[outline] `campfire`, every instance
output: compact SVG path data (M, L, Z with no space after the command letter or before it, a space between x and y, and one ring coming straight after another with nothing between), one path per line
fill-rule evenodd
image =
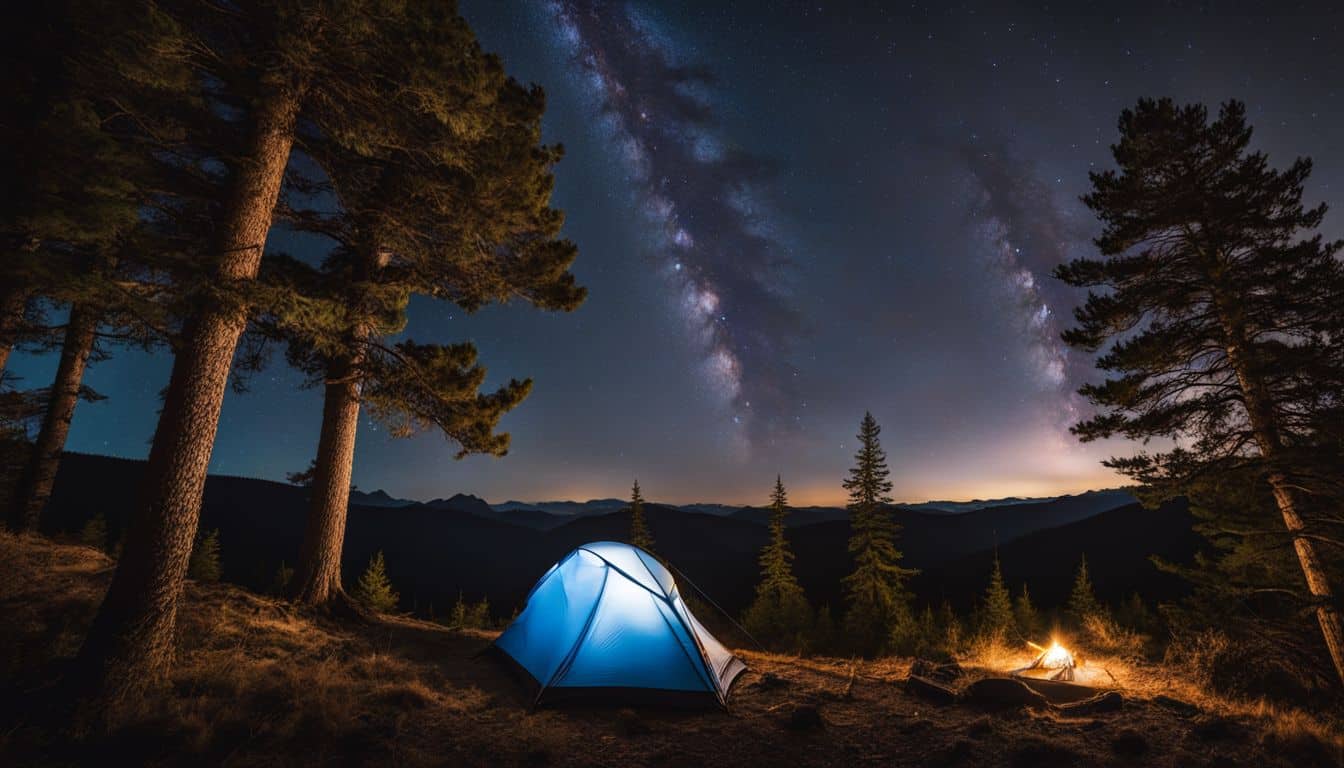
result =
M1036 674L1028 675L1034 677L1039 676L1049 680L1069 682L1074 681L1075 676L1074 672L1077 666L1072 654L1053 638L1049 647L1044 647L1028 640L1028 645L1040 653L1032 663L1013 672L1014 675L1021 676L1034 670L1041 670Z
M1012 670L1009 674L1054 702L1073 701L1092 696L1102 690L1117 687L1119 681L1104 667L1086 665L1082 658L1076 656L1056 638L1052 637L1048 647L1027 641L1035 655L1032 661L1025 666Z

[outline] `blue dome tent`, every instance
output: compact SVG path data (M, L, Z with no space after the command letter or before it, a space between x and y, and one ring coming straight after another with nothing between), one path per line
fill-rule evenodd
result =
M534 705L567 695L603 693L670 701L698 701L726 706L727 695L736 677L746 668L744 663L714 638L688 610L670 573L655 557L636 547L618 542L595 542L578 547L556 564L535 584L522 611L495 642L495 647L517 663L539 686Z

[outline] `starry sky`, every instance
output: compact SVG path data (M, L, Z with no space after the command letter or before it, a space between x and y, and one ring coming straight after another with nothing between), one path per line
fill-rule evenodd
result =
M466 314L449 305L416 300L407 332L419 341L474 340L494 382L530 375L535 391L501 426L514 436L509 457L453 459L455 448L435 434L395 440L370 419L362 421L353 479L362 488L421 500L466 491L494 501L624 496L634 477L657 502L763 503L778 472L799 504L837 504L865 409L880 421L898 501L1062 494L1120 483L1098 460L1133 448L1120 443L1080 445L1067 431L1088 409L1073 391L1092 374L1091 360L1057 341L1079 296L1048 276L1054 264L1089 252L1096 224L1079 202L1090 169L1107 166L1119 111L1145 95L1216 104L1231 97L1246 101L1257 144L1280 167L1299 154L1315 158L1307 199L1344 205L1344 14L1329 3L929 3L676 0L461 0L461 11L513 75L547 90L546 140L565 144L553 202L567 213L566 235L581 247L575 271L591 298L574 314L551 314L517 304ZM277 358L244 395L228 395L212 465L215 472L276 479L305 466L315 451L321 399ZM88 382L110 399L80 406L70 435L71 450L144 457L171 362L162 354L119 352L91 369ZM50 379L55 357L24 356L10 366L34 387ZM312 253L317 245L274 233L272 245ZM1326 217L1325 236L1344 237L1344 210Z

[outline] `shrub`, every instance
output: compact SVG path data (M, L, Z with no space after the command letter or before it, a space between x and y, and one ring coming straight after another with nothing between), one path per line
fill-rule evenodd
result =
M779 589L760 592L744 614L743 621L744 629L757 641L774 650L793 652L802 652L808 648L812 622L812 611L801 589Z
M383 553L379 551L374 555L365 571L360 578L353 595L356 600L375 612L385 613L395 610L399 601L399 596L393 589L386 572Z
M954 655L961 651L965 641L965 632L962 624L949 602L945 601L941 604L938 614L938 625L939 631L942 636L942 646L947 653Z
M917 616L895 624L890 641L890 648L894 653L925 658L944 658L948 655L944 646L943 635L940 631L931 606L927 606Z
M1115 620L1104 614L1094 614L1083 618L1083 629L1087 638L1087 643L1091 648L1128 659L1137 659L1142 657L1147 638L1139 633L1125 627Z
M1119 605L1115 613L1116 622L1127 628L1143 634L1153 634L1159 625L1156 615L1150 610L1138 593L1132 593L1128 599Z
M450 627L457 628L465 628L488 629L494 625L488 599L483 597L481 601L473 604L466 602L460 590L458 597L447 622Z
M474 628L483 629L491 628L493 622L492 620L488 598L483 597L481 601L473 605L468 614L468 624Z
M1319 660L1299 651L1291 645L1250 633L1231 635L1223 630L1211 628L1178 633L1166 650L1165 661L1185 669L1202 687L1226 695L1267 698L1300 702L1313 694L1332 689L1332 678Z
M290 567L282 560L279 565L273 579L271 592L276 595L285 595L294 574L294 569Z
M200 582L218 582L221 577L221 564L219 534L218 528L204 533L199 537L193 550L189 563L188 576L193 579Z

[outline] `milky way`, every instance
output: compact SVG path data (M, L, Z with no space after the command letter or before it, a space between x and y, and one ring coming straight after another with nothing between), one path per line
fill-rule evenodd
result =
M1072 249L1086 241L1082 232L1071 229L1060 205L1034 169L1005 146L963 146L961 153L972 176L972 211L976 219L975 233L982 243L982 257L1005 306L1004 316L1016 326L1024 345L1030 375L1041 390L1058 396L1048 400L1053 409L1049 420L1061 429L1077 421L1083 403L1074 390L1090 371L1091 360L1070 352L1059 336L1064 325L1055 308L1073 306L1078 295L1049 275L1054 267L1069 260Z
M647 245L692 341L702 352L702 380L706 389L722 406L731 434L744 445L788 431L797 420L796 371L787 358L802 326L789 302L789 252L770 212L768 197L772 174L769 163L740 150L714 117L715 79L709 71L688 59L669 32L637 6L593 0L571 0L548 4L559 40L571 58L576 82L590 96L605 141L619 156L637 204L646 219Z

